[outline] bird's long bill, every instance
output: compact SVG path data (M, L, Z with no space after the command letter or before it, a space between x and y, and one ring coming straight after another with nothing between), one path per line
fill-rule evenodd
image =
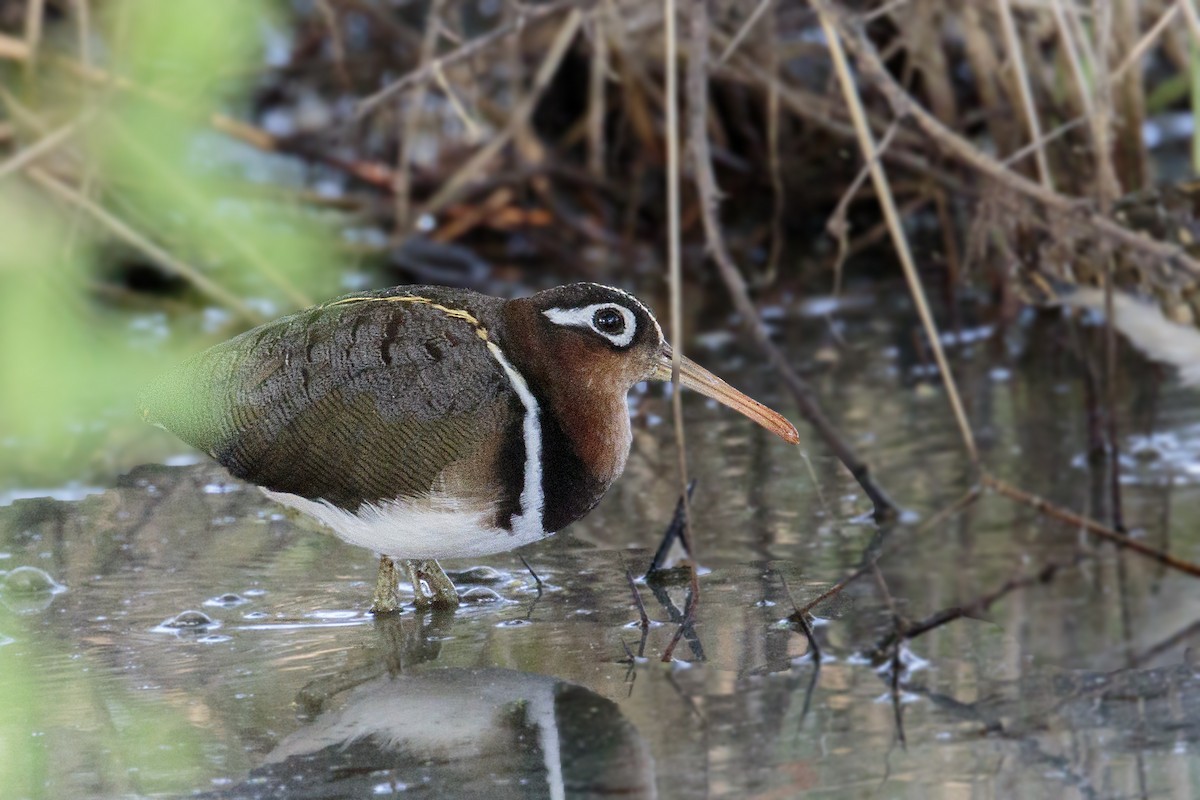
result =
M681 357L680 382L685 388L696 391L744 415L758 424L792 444L799 444L799 436L796 428L783 416L739 391L686 357ZM672 350L666 345L656 364L652 379L670 382L672 374Z

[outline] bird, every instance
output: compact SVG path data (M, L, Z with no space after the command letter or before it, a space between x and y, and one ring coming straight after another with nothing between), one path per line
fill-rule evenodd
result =
M595 283L574 283L511 299L440 286L402 286L350 294L258 326L198 354L160 376L142 393L141 416L209 455L236 477L258 486L268 498L320 521L345 542L375 551L380 559L371 611L379 615L398 611L396 560L401 561L418 609L457 607L459 594L437 559L487 556L536 542L578 520L594 508L623 471L633 441L626 395L641 380L671 381L673 352L652 312L631 293ZM783 416L743 394L691 360L680 357L679 383L739 412L792 445L800 442L796 428Z

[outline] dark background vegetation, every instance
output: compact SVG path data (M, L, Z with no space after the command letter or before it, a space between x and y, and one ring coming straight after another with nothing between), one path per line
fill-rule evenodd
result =
M579 278L629 285L666 311L665 255L673 228L667 195L671 142L682 145L679 221L686 330L736 311L811 420L797 364L809 355L783 352L757 317L759 307L787 308L807 298L839 293L848 281L901 288L901 265L915 299L923 285L944 325L959 326L963 313L1006 322L1023 301L1069 286L1110 284L1154 298L1170 320L1191 324L1200 308L1189 160L1197 139L1192 121L1199 21L1190 2L1109 1L807 3L678 1L676 38L667 43L662 4L637 2L507 2L344 0L178 3L87 0L0 1L0 369L3 458L19 485L120 468L153 455L125 427L134 386L180 354L290 310L353 289L408 282L445 283L506 295ZM671 128L668 65L677 68L679 117ZM930 318L921 345L942 358ZM855 454L834 441L834 451L857 473ZM976 458L965 418L964 446Z

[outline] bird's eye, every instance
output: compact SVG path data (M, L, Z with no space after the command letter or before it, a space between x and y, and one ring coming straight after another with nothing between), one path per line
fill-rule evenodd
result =
M557 325L580 328L590 331L602 337L617 348L624 349L631 345L637 333L637 319L633 311L623 305L610 303L599 303L583 306L551 308L542 312L549 321Z
M605 334L614 335L621 335L625 330L625 320L623 315L615 307L605 307L596 311L593 317L593 324L597 331Z

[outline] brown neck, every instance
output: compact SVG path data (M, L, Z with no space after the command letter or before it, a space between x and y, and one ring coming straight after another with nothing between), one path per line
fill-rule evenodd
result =
M619 370L619 355L589 350L581 339L572 336L548 337L539 322L536 309L520 301L512 301L506 309L505 344L509 356L543 406L543 415L553 417L570 447L592 479L607 488L623 471L630 447L631 435L626 399L627 389Z

